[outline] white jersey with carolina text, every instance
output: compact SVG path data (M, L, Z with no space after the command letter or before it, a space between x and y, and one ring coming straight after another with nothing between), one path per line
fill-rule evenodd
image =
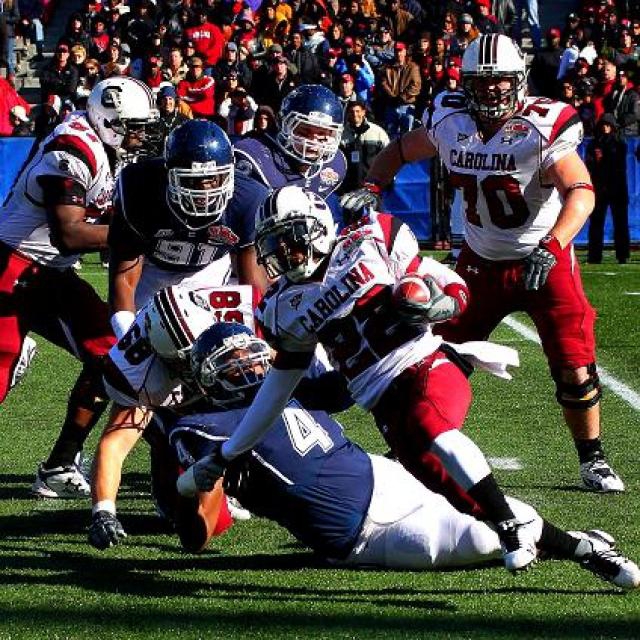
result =
M86 194L85 201L77 204L87 208L87 217L99 218L111 204L114 186L114 181L105 148L87 120L85 112L75 112L56 128L40 145L32 160L23 169L5 203L0 210L0 240L39 263L59 269L69 268L78 260L78 255L62 256L52 244L47 214L44 204L42 178L46 176L56 176L80 185Z
M283 277L266 293L256 315L265 337L275 348L291 353L311 353L320 342L327 351L332 365L347 378L351 395L356 402L366 408L372 408L393 379L405 369L437 350L442 341L425 326L412 326L400 321L391 301L392 290L399 278L408 271L430 272L442 287L452 282L463 282L459 276L443 265L430 259L420 259L417 241L408 226L388 214L374 214L357 225L347 229L338 239L321 280L309 280L296 284Z
M167 407L179 404L183 399L181 385L180 372L173 370L155 354L149 342L145 321L146 312L141 311L137 315L134 323L129 330L109 352L105 370L105 386L111 399L123 406ZM258 299L258 291L249 285L197 288L198 293L208 299L213 311L212 322L238 322L254 330L254 309Z
M475 253L489 260L517 259L528 256L556 222L562 205L559 193L545 176L546 170L556 162L576 149L582 139L583 131L581 122L574 108L569 105L546 98L526 98L522 109L502 126L493 137L484 141L474 119L467 110L465 96L460 93L443 93L436 97L433 113L425 132L450 173L451 185L462 190L466 242Z

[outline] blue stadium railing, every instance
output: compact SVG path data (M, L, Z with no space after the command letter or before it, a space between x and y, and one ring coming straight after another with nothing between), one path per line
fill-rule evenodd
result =
M393 190L385 196L385 209L397 215L411 226L419 240L428 242L431 238L430 197L430 184L429 161L407 165L397 176ZM0 201L3 201L24 162L27 157L33 143L33 138L0 138ZM630 234L632 243L640 243L640 164L636 159L635 153L640 144L640 138L628 138L627 172L629 197L629 218ZM611 242L613 238L610 215L605 226L605 242ZM587 245L587 226L577 236L577 245Z

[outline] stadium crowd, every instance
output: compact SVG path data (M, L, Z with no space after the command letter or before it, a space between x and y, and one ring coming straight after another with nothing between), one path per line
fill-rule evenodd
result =
M425 4L410 0L255 0L242 2L227 0L109 0L85 3L84 11L72 14L51 60L40 72L42 105L31 113L29 105L13 92L16 34L35 42L41 60L45 1L18 0L3 3L0 21L8 85L2 85L0 135L45 137L73 108L83 108L93 86L104 77L129 76L142 80L153 91L160 113L163 138L186 118L207 118L220 124L233 140L273 128L283 97L299 84L323 84L336 92L345 107L346 133L342 143L349 169L342 191L354 189L366 173L374 155L392 139L418 125L439 92L460 90L460 63L467 45L481 34L506 32L521 41L520 21L511 4L486 0L455 0ZM530 26L530 93L567 102L577 109L587 137L595 136L598 123L606 113L613 117L613 137L637 136L640 113L640 97L636 89L640 48L640 14L632 4L604 0L583 3L579 11L566 16L565 24L549 28L543 46L537 19ZM434 166L434 239L437 248L450 248L449 215L452 190L437 187L442 169ZM625 262L628 251L625 231L620 233L617 241L619 261ZM589 259L598 262L598 232ZM534 14L517 2L517 13ZM589 168L599 171L595 156ZM624 230L626 214L617 225Z

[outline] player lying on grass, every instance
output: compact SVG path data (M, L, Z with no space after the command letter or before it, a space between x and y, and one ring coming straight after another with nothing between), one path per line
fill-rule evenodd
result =
M105 548L116 542L103 534L103 521L116 520L116 499L120 484L124 460L143 434L147 441L152 441L154 433L147 425L153 410L164 409L165 414L185 409L183 401L187 395L186 406L193 400L194 392L190 389L189 352L195 338L214 322L223 320L239 322L250 328L254 327L254 308L259 298L258 290L248 285L205 287L193 290L181 285L174 285L161 290L138 312L131 327L109 352L104 362L104 385L110 399L129 410L122 421L107 425L99 441L94 461L94 470L91 484L93 522L89 532L89 542L98 548ZM174 493L175 479L166 474L153 473L153 494L160 512L164 511L165 495ZM172 467L173 456L167 457L166 447L159 443L150 449L152 469ZM334 407L345 408L346 395L342 381L329 380ZM247 519L250 513L236 507L232 502L230 508L234 519ZM314 368L316 376L324 371L323 365L319 362ZM118 536L125 536L124 530L118 522Z
M244 507L285 527L293 536L333 563L355 566L379 566L400 569L432 569L473 565L501 557L501 540L492 526L457 510L442 496L427 489L398 463L379 456L368 454L344 436L341 426L324 411L306 410L300 401L290 400L265 438L250 451L231 462L224 471L224 490L238 499ZM269 346L241 324L218 323L206 330L196 341L191 352L192 375L197 386L217 410L185 416L164 427L164 432L185 471L176 482L179 492L197 502L219 479L207 460L230 437L246 413L272 365ZM537 546L549 556L572 561L621 588L630 589L640 585L640 568L613 548L613 537L599 531L565 533L539 516L533 507L509 497L509 506L535 539ZM207 543L206 534L214 528L214 523L200 524L199 549Z

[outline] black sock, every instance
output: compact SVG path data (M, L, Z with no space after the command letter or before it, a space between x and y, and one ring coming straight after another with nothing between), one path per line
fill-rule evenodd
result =
M576 550L580 541L554 525L543 519L543 524L541 536L538 543L538 547L553 557L560 559L575 559L576 555Z
M493 474L489 474L466 492L480 505L489 520L495 524L507 520L513 519L514 515L497 483Z
M594 438L592 439L574 439L575 446L579 457L580 463L588 462L593 460L605 458L600 438Z

